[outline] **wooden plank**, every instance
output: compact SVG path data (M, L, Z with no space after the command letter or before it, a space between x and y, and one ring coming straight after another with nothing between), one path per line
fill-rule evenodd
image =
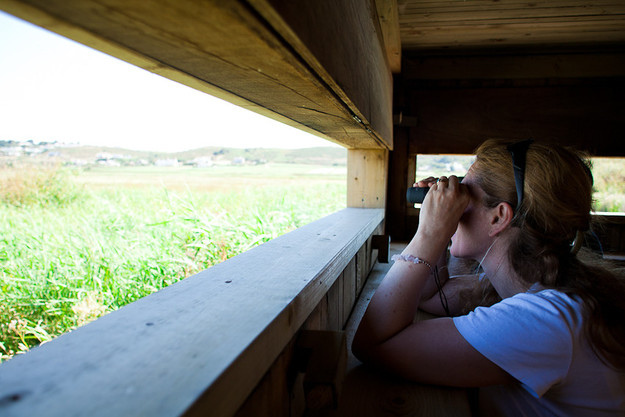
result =
M303 393L298 393L293 381L289 380L291 376L288 371L293 361L294 353L295 340L292 340L287 346L262 379L240 409L235 414L236 417L289 417L293 416L292 412L296 407L297 399L290 396L296 397L298 394L302 396L303 402ZM298 414L303 416L303 408L299 407L302 414Z
M419 10L415 9L406 10L401 17L402 24L413 23L420 25L427 25L439 23L446 23L465 24L469 22L498 23L507 23L517 21L532 21L536 22L543 19L548 22L552 19L559 19L563 20L573 18L592 20L620 19L625 12L625 7L621 1L621 4L604 5L598 4L575 5L568 7L555 7L546 5L539 7L527 7L527 4L503 8L489 6L491 7L468 8L464 7L437 9L428 8Z
M309 331L326 331L340 329L342 330L356 301L356 257L353 257L328 293L321 301L303 325L301 330L287 346L236 414L237 417L262 415L273 416L300 416L304 414L305 405L304 378L309 379L308 371L304 376L304 370L300 369L299 354L295 350L295 343L300 344L300 337L303 332ZM330 303L336 305L330 311L328 307ZM337 288L342 284L342 289Z
M244 1L190 0L182 2L171 0L149 0L138 2L119 0L0 0L0 9L67 37L155 73L314 134L339 143L349 148L389 148L380 137L388 136L383 127L380 134L375 132L378 126L390 123L390 109L384 108L385 101L374 95L350 96L360 91L369 91L371 85L379 84L382 93L389 89L390 77L388 70L373 74L378 67L368 68L375 61L354 55L351 69L366 73L368 77L356 77L346 94L338 94L335 88L328 87L337 83L323 66L314 68L281 37ZM343 38L342 48L351 45L351 39ZM354 114L366 114L366 118L354 118Z
M84 416L138 415L161 416L185 415L233 415L265 374L370 235L383 219L383 210L351 209L343 210L273 240L109 314L89 324L2 364L0 368L0 398L15 400L0 402L0 414L7 416L43 415L50 416Z
M371 2L322 0L311 1L303 0L249 0L251 4L321 78L349 109L352 113L355 120L375 132L375 136L381 139L379 147L392 148L392 77L385 56L382 37L377 22L371 17L376 15Z
M625 2L613 0L591 2L579 0L551 2L539 1L530 3L519 1L497 2L477 0L469 2L446 1L436 2L411 1L401 6L399 15L403 50L452 48L456 49L482 47L539 46L543 48L547 45L559 46L568 45L572 46L606 44L622 44L625 34Z
M356 275L357 295L359 295L363 288L366 282L369 272L369 271L366 265L367 260L366 259L366 248L364 245L358 252L356 256Z
M392 73L399 73L401 70L401 41L399 25L399 17L397 0L375 0L376 9L379 20L387 58Z
M432 49L482 47L495 45L499 47L513 47L538 45L543 46L573 46L599 44L616 44L624 42L623 23L619 22L600 29L592 23L550 27L523 25L510 25L506 27L459 27L423 29L402 29L403 46L405 50L412 49L428 50Z
M326 294L328 310L327 317L328 320L324 330L337 331L342 329L342 323L341 325L343 311L342 302L343 283L341 281L343 275L340 275Z
M515 11L519 10L550 9L556 10L561 9L578 8L587 8L591 10L599 6L606 13L615 9L622 10L623 4L621 0L558 0L557 4L550 0L540 0L529 2L521 0L507 0L504 2L494 2L491 0L473 0L469 2L465 0L437 1L439 0L423 1L422 0L402 3L400 10L400 16L415 14L436 14L444 12L448 12L452 13L476 10L487 12L495 10L511 10Z
M411 131L409 154L450 153L471 154L478 145L489 137L520 139L531 137L546 142L556 142L584 150L595 156L617 156L625 154L625 101L621 100L625 92L624 78L612 78L609 83L593 83L568 86L556 86L517 88L473 88L412 90L411 112L420 122Z
M346 333L348 344L348 365L338 409L327 413L326 416L357 417L413 416L411 417L448 416L452 417L471 416L471 413L466 390L407 382L401 378L391 376L362 365L351 353L351 344L358 325L372 296L390 267L390 264L376 264L368 279L363 291L346 326ZM405 245L399 244L391 244L391 252L395 254L400 253Z
M347 185L347 207L375 208L385 207L386 201L387 173L388 159L388 151L380 150L348 150Z
M544 46L549 45L571 45L575 46L593 44L618 44L625 41L625 20L604 22L599 27L595 22L528 24L521 23L515 24L493 25L438 26L430 28L422 28L418 26L404 25L401 30L404 50L413 49L427 50L428 49L482 47L495 45L499 47L538 45Z
M405 26L414 26L420 29L433 28L439 28L473 27L486 28L489 26L506 27L513 27L515 26L527 28L536 27L563 27L581 24L592 24L596 26L596 31L604 30L604 24L621 24L625 18L623 15L583 15L567 14L561 15L556 13L552 16L535 16L529 15L525 17L518 17L507 14L502 14L498 17L480 17L481 13L479 12L474 15L470 13L463 13L456 18L435 20L406 19L401 23Z
M343 329L350 315L357 298L356 289L356 257L354 257L346 267L343 273L343 319L341 323L341 329Z
M328 304L327 297L323 297L310 315L307 319L301 329L308 330L325 330L328 320Z
M376 261L376 259L372 256L372 252L371 237L369 237L366 242L366 247L367 249L365 254L366 258L366 262L365 262L367 269L367 275L372 268Z

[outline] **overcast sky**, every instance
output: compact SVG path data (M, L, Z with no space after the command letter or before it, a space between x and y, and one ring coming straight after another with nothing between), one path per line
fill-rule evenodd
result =
M180 151L204 146L288 148L298 148L318 146L338 146L328 141L272 120L146 71L20 20L0 11L0 140L26 140L121 146L131 149L162 151Z

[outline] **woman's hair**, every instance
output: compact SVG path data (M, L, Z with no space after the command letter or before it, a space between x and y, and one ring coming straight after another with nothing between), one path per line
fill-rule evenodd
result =
M589 162L580 154L566 147L533 142L527 149L523 199L517 208L517 196L511 154L506 147L512 143L500 140L487 140L476 151L476 160L472 167L478 183L486 194L483 204L491 208L502 202L507 202L515 211L511 226L520 228L520 232L510 245L508 256L513 269L528 284L539 283L548 288L555 288L567 294L580 297L585 305L585 331L596 354L603 360L618 369L625 370L625 284L624 277L581 257L573 247L574 240L591 227L592 193L593 180Z

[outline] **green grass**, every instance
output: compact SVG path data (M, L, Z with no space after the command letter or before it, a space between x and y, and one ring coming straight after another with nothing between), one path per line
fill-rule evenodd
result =
M603 212L625 212L625 160L621 158L594 158L593 163L595 210Z
M345 177L334 174L327 177L307 175L297 167L280 167L277 173L252 167L235 179L232 170L206 171L152 171L148 169L92 171L75 176L56 170L32 173L37 177L51 177L49 183L24 180L30 187L21 187L23 193L43 195L58 193L45 189L67 190L71 199L24 199L15 192L12 200L6 197L0 205L0 350L4 360L131 302L255 246L342 208L345 204ZM159 173L176 186L166 186L157 178ZM145 176L153 178L150 185ZM131 178L142 180L133 184Z

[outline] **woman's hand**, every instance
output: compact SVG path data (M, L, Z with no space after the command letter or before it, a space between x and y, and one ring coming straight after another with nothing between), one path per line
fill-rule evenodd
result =
M413 187L430 187L437 182L438 178L430 176L430 177L420 180L414 183Z
M443 176L437 180L431 176L416 183L417 186L429 186L430 188L421 207L417 233L404 252L416 254L426 259L436 262L456 230L459 221L469 203L470 197L466 186L461 184L455 175L448 178Z

